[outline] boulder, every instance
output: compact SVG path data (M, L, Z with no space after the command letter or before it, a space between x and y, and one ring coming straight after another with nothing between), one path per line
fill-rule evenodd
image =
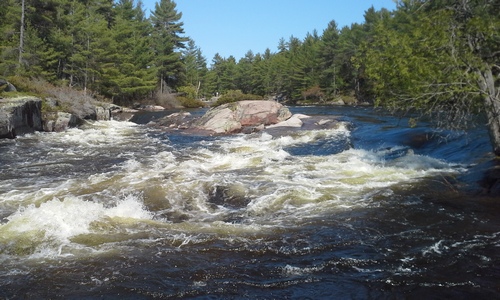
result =
M99 121L104 120L110 120L111 118L111 110L109 106L102 106L96 105L95 108L95 112L96 116L95 120Z
M79 110L75 113L72 109L71 111L78 117L86 120L103 121L111 120L111 105L103 104L96 104L86 103L84 109L80 110Z
M230 133L239 132L246 127L258 128L262 125L269 125L278 123L288 119L292 115L288 109L279 103L274 101L246 100L233 103L225 104L211 109L203 116L195 122L194 126L199 129L211 131L218 133Z
M302 119L300 116L296 115L292 115L289 119L278 123L276 124L270 125L266 128L288 127L293 127L298 128L302 127L303 123Z
M235 119L240 122L242 126L248 126L269 125L278 123L288 119L292 115L289 110L277 102L273 101L254 101L249 100L245 101L239 101L236 106L235 113Z
M7 80L3 79L0 78L0 88L4 87L3 88L4 91L7 92L17 91L17 90L14 85L13 85L9 82ZM5 86L5 87L2 86L6 85Z
M345 101L341 98L337 99L337 100L332 102L331 104L333 105L337 105L341 106L346 105Z
M76 116L72 114L63 112L47 112L42 114L43 118L43 130L47 132L59 132L64 131L71 127L75 127L81 124L82 120Z
M31 133L35 131L40 131L43 129L42 124L41 112L42 100L35 97L19 97L17 98L0 99L0 138L14 138L20 134Z
M188 112L176 112L178 113L173 113L162 118L155 122L153 122L157 125L172 128L182 129L186 129L190 127L190 123L192 122L193 118L193 116Z

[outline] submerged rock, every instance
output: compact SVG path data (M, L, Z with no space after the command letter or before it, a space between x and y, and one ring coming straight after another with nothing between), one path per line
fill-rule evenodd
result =
M227 186L215 186L209 194L208 202L212 204L215 207L220 206L232 209L240 209L245 207L249 204L251 200L246 196L246 190L244 186L240 184L234 184Z
M199 129L211 131L218 133L229 133L240 132L245 127L257 128L262 125L269 125L278 123L289 119L292 115L288 108L274 101L246 100L222 105L211 109L203 116L195 122L194 126Z
M494 166L489 168L485 171L483 176L479 183L483 188L483 192L484 194L488 194L499 195L500 193L500 165L496 165Z
M20 97L18 98L0 99L0 138L14 138L20 134L31 133L35 131L40 131L43 129L42 124L41 110L42 100L35 97Z

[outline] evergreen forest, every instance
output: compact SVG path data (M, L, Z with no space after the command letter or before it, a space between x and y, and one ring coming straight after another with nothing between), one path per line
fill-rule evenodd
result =
M399 112L416 111L432 116L444 124L459 127L467 123L471 115L486 111L489 116L491 133L500 139L500 83L500 0L398 0L394 10L367 8L362 25L356 23L340 28L334 19L320 32L313 30L302 40L293 36L277 41L277 51L273 52L269 48L263 53L255 53L249 50L243 58L214 56L209 63L196 43L185 34L181 14L173 0L158 0L154 9L147 15L140 0L3 0L0 16L0 78L38 78L59 86L67 86L111 99L115 103L124 105L143 100L153 99L163 94L180 94L193 99L210 98L217 94L233 93L275 98L293 104L306 102L323 103L341 100L346 103L366 102L384 106Z

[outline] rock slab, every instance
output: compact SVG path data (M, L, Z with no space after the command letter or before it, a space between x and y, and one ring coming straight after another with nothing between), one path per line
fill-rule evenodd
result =
M14 138L18 135L23 134L30 133L43 130L41 112L42 99L34 97L17 97L19 98L0 99L0 138Z

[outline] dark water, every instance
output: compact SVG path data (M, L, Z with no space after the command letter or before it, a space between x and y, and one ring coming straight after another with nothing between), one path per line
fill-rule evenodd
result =
M188 136L178 132L165 132L142 125L125 122L99 122L63 133L42 133L0 142L0 299L318 299L499 299L500 286L500 199L483 193L478 183L484 170L492 165L487 131L478 126L465 132L435 131L423 123L409 130L407 120L394 118L371 108L300 107L291 111L339 121L339 126L330 129L284 130L267 133L221 137Z

